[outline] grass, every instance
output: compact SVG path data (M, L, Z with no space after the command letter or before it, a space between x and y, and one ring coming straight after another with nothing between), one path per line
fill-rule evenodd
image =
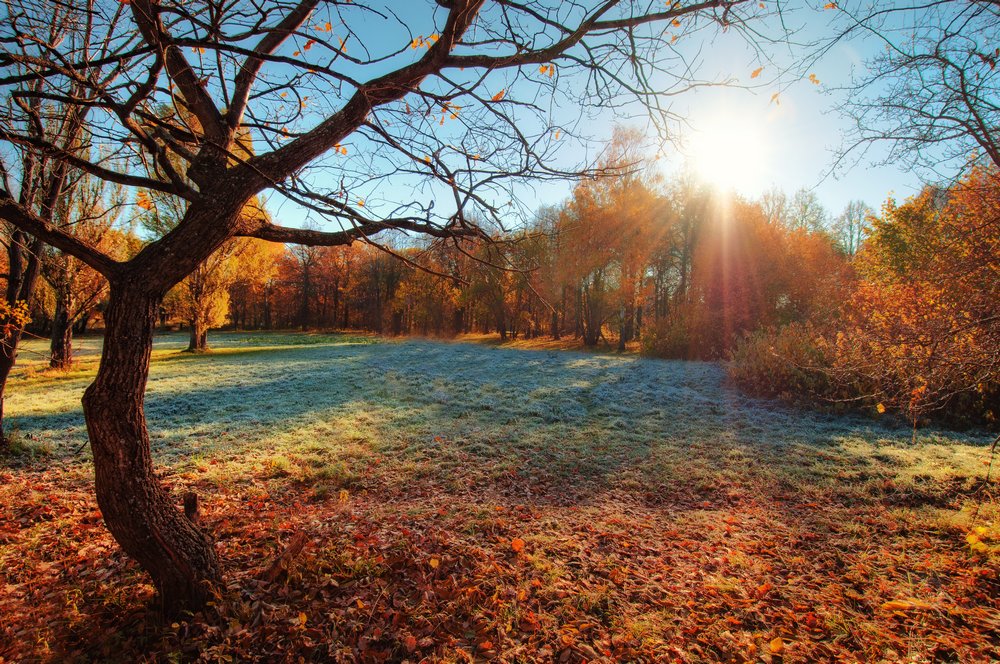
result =
M920 431L914 441L905 423L810 413L744 397L727 385L717 364L661 361L614 355L337 335L212 333L210 355L183 354L186 336L157 338L146 405L156 460L173 491L198 490L225 562L229 586L211 613L171 626L158 625L146 607L153 591L109 539L89 491L91 476L79 399L94 373L99 343L84 339L78 367L67 373L50 373L30 343L9 389L6 411L22 436L43 446L48 456L0 471L0 577L9 591L1 602L0 656L22 660L105 659L228 657L239 659L502 661L590 660L711 661L843 659L847 661L988 661L999 657L997 485L983 483L990 439L986 434ZM312 543L280 585L265 588L255 579L294 530L307 532Z

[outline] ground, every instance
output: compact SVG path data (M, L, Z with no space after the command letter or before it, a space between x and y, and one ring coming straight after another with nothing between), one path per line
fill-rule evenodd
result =
M806 412L742 396L728 385L719 364L659 361L621 355L330 335L213 334L211 355L183 354L186 337L158 337L146 400L156 462L175 495L196 491L224 562L227 585L208 612L167 624L159 623L147 579L115 548L91 494L92 475L79 400L94 373L98 340L85 339L79 368L65 374L44 371L43 345L28 344L5 407L15 427L20 459L0 470L0 661L408 661L911 661L1000 661L1000 595L997 484L984 482L991 438L984 433L913 432L891 420ZM261 577L298 532L309 542L270 583Z

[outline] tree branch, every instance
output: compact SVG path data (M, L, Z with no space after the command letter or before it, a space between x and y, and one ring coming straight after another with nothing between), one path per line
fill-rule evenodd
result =
M0 218L54 247L78 258L111 280L123 265L106 254L75 236L57 227L26 210L13 199L7 191L0 189Z

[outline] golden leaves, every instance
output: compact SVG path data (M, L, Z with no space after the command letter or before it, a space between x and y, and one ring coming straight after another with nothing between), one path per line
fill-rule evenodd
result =
M136 205L141 208L145 210L150 211L154 209L154 205L147 192L141 189L136 196Z
M770 101L770 103L774 103L776 105L780 105L780 92L776 92L771 96Z
M829 10L833 9L834 10L838 8L838 6L836 2L829 2L824 5L823 9Z
M520 538L513 538L511 541L511 548L515 553L519 553L523 551L526 544L524 540Z
M751 72L750 77L752 79L759 77L762 72L764 68L765 67L759 67Z
M820 83L819 79L817 77L814 73L810 73L808 77L808 80L815 85L819 85Z
M492 102L498 102L505 98L506 93L506 89L502 89L492 97Z
M551 64L547 64L539 66L539 72L542 74L547 74L551 78L554 74L555 69L555 65Z
M768 647L771 654L774 655L781 655L784 651L785 646L782 637L776 637L772 640L771 640Z
M422 46L429 49L435 43L439 40L439 36L436 32L425 39L423 35L420 36L411 41L410 46L411 49L416 49Z

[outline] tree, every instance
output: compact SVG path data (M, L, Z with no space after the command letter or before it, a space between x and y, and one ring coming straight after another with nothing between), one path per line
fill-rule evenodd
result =
M828 215L814 191L806 189L798 189L785 209L785 222L790 228L811 231L820 231L825 229L827 225Z
M108 287L105 278L73 255L47 247L42 255L42 274L52 289L55 299L50 348L50 367L67 370L73 363L72 337L74 325L89 314L107 294ZM132 253L128 236L113 228L121 208L121 203L103 180L84 174L81 181L72 183L61 197L54 212L53 222L66 232L81 238L117 258L124 258Z
M64 102L70 97L86 93L86 85L76 80L65 82L64 95L52 98L44 94L46 86L44 79L31 75L33 68L23 57L3 61L10 78L21 81L21 94L9 96L0 126L0 132L18 134L22 141L7 141L9 148L0 162L0 175L3 179L3 197L18 209L19 213L30 215L35 222L51 226L55 221L56 211L72 195L73 183L80 180L79 174L74 175L71 161L81 158L90 106ZM11 221L10 217L0 214L4 224L4 242L7 262L5 299L3 303L4 323L0 337L0 452L8 449L9 443L3 428L3 402L8 378L16 360L18 346L28 317L25 309L34 292L41 269L41 259L45 245L42 237ZM73 28L72 9L54 4L28 35L19 35L18 39L41 43L67 43L78 49L81 37ZM96 81L102 80L102 70L98 67L92 72ZM44 145L47 149L37 150L34 145ZM9 192L16 189L16 201Z
M306 245L339 245L394 229L440 237L482 237L488 234L469 220L473 208L500 223L499 187L515 179L561 178L587 169L559 167L555 152L565 124L547 111L573 99L575 108L621 107L623 95L654 106L665 92L678 92L694 82L682 49L670 46L671 31L694 46L725 28L739 35L744 18L767 12L755 3L718 0L669 5L607 0L590 9L571 3L443 1L397 13L362 2L321 4L318 0L258 3L163 0L100 0L74 9L79 39L46 38L56 1L11 0L0 33L0 62L19 68L0 77L7 99L57 100L72 109L101 109L101 121L92 123L95 140L115 147L127 167L94 163L25 130L9 117L0 119L0 137L7 144L133 189L155 191L185 202L180 223L127 261L118 261L85 240L63 231L23 200L0 193L0 218L89 264L111 283L100 370L83 399L94 464L97 498L107 526L122 548L152 576L166 612L203 605L222 576L216 552L207 534L180 512L155 477L143 405L153 334L162 297L227 242L238 236ZM263 217L248 218L242 211L252 198L268 188L341 225L326 231L280 226ZM445 210L415 198L380 205L368 195L386 177L424 183L436 201L453 200ZM175 99L199 124L186 128L155 113L169 99ZM259 146L251 157L239 154L238 142L248 129ZM391 27L371 35L372 17Z
M837 368L860 386L861 396L905 414L915 423L927 414L944 411L988 419L1000 413L1000 257L1000 177L995 170L975 168L946 192L928 187L921 194L899 205L890 200L873 223L872 233L856 260L861 280L845 307L843 332L838 338Z
M854 129L847 135L842 154L863 153L873 143L889 144L884 163L914 163L935 174L945 174L949 179L966 165L975 152L1000 167L1000 70L996 67L1000 54L995 38L1000 28L1000 4L992 0L961 2L938 0L924 4L879 1L848 12L839 8L846 20L839 39L860 35L874 38L878 48L848 88L842 110L851 118Z
M874 210L864 202L859 200L849 202L842 212L834 221L833 230L839 247L849 256L855 255L860 249L869 228L869 218L874 214Z

